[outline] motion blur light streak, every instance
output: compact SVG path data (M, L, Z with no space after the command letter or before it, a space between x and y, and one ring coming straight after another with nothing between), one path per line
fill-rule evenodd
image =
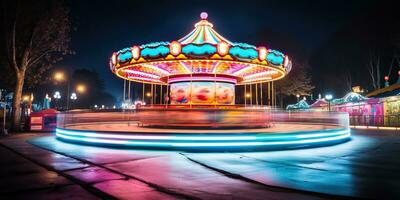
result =
M95 132L86 132L57 129L56 133L57 137L69 140L98 144L120 145L135 146L167 147L213 147L256 146L275 146L284 145L311 144L342 140L350 137L350 129L335 131L330 130L328 133L308 134L297 134L289 140L281 140L289 137L286 135L278 136L273 134L265 136L237 136L233 135L227 136L180 136L154 136L132 135L127 135L99 134ZM282 139L279 141L271 141L271 139L278 139ZM165 141L160 142L160 140L169 140ZM102 138L109 138L107 139L100 139ZM136 139L138 141L131 141Z

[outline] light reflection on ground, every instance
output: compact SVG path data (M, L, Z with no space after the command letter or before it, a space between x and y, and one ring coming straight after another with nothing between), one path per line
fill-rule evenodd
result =
M387 198L400 197L400 191L396 190L400 187L400 161L396 152L400 151L400 137L393 132L377 132L373 134L369 131L361 131L353 130L352 141L332 146L306 149L258 152L226 152L198 153L179 151L175 151L120 149L89 146L67 143L58 140L53 136L40 137L32 139L29 142L35 145L69 156L89 161L120 172L184 193L190 196L206 198L215 198L214 194L235 192L239 188L261 192L259 185L251 184L247 181L255 181L262 185L269 185L323 193L336 195L353 196L372 198L379 198L382 193ZM242 176L236 180L225 176L228 174L234 174Z

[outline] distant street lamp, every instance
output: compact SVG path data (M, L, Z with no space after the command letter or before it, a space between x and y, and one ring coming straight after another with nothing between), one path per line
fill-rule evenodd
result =
M54 75L54 79L57 81L63 81L65 77L63 72L56 72Z
M59 91L56 91L53 96L55 100L55 106L56 110L58 106L58 100L61 99L61 96Z
M78 86L77 84L76 91L80 93L84 93L86 90L86 89L85 85L81 84L79 84Z
M299 102L300 95L298 94L296 95L297 99L297 102Z
M72 100L73 104L77 98L77 96L75 92L71 94L70 99Z
M330 112L331 111L331 107L330 103L333 97L331 94L327 94L326 96L325 94L325 98L328 102L328 111Z

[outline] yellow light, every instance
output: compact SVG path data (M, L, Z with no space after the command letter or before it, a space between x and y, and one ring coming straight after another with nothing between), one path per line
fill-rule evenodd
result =
M264 47L260 47L258 48L259 52L259 60L264 61L266 59L267 53L267 49Z
M218 43L217 47L218 53L219 55L224 56L228 54L229 48L229 44L224 41L222 41Z
M131 52L132 50L132 57L136 60L140 58L140 48L137 46L133 46Z
M23 101L29 101L30 97L31 96L26 95L24 96L23 97Z
M249 92L248 94L247 92L246 97L249 98L250 96Z
M170 53L174 56L178 56L181 52L181 44L179 43L180 42L174 41L170 43Z
M77 92L81 93L85 92L86 88L84 85L80 84L79 85L78 84L76 88Z
M150 97L151 95L150 91L149 93L148 91L146 94L147 97Z
M64 73L60 72L56 72L54 75L54 79L58 81L60 81L64 80Z
M115 65L117 61L116 58L117 60L117 54L115 53L114 52L111 58L112 64Z

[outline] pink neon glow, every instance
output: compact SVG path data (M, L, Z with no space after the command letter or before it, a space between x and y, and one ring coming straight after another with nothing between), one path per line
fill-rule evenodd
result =
M203 19L204 20L208 18L208 13L206 12L201 12L200 16L202 20Z

